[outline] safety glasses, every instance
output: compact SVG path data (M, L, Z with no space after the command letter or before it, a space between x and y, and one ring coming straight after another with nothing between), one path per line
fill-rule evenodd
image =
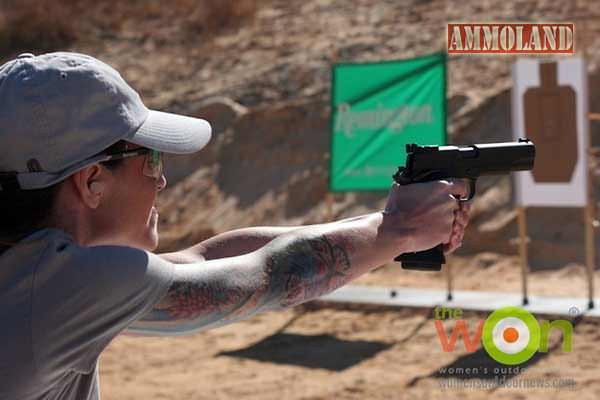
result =
M135 148L137 149L127 150L116 153L110 153L106 155L106 159L101 161L108 161L138 156L145 155L145 159L143 169L143 175L151 178L158 179L163 175L163 164L162 153L156 150L145 148Z

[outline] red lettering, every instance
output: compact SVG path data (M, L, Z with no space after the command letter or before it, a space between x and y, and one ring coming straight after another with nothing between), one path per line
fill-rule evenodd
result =
M435 325L442 349L446 352L450 352L454 350L459 335L462 335L464 345L467 352L475 352L481 339L482 331L484 322L482 319L478 325L473 339L470 337L465 320L456 320L450 338L448 338L445 332L444 326L441 320L435 320Z

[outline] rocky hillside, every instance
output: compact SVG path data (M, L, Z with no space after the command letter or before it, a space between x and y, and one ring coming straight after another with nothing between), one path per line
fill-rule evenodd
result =
M200 30L178 30L178 16L158 8L140 17L133 14L116 28L104 25L64 48L91 54L113 64L141 93L148 107L205 117L213 122L216 135L210 147L195 155L168 159L167 170L170 187L160 196L162 249L176 249L227 229L253 225L284 225L314 223L328 219L326 203L329 141L329 105L330 71L332 62L385 60L411 57L443 50L447 21L576 21L576 48L581 51L585 39L589 62L592 110L600 111L600 95L593 90L600 84L597 66L600 59L600 18L594 18L595 2L588 0L575 2L535 1L492 1L390 0L317 0L295 1L269 0L256 2L251 17L208 36ZM511 140L510 113L511 57L450 57L448 78L449 138L454 144ZM504 177L482 180L473 213L473 223L461 253L465 255L484 250L514 255L516 228L510 180ZM532 263L542 269L583 260L583 232L580 209L533 209L528 212ZM335 194L332 219L373 211L383 205L385 192ZM600 128L593 125L594 138Z

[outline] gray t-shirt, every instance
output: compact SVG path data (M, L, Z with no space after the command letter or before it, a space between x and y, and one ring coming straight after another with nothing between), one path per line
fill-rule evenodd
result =
M174 266L151 253L130 247L110 246L81 247L67 233L56 229L43 229L31 235L0 255L0 400L55 399L94 400L99 398L98 379L98 357L109 342L129 325L147 313L165 294L171 283Z

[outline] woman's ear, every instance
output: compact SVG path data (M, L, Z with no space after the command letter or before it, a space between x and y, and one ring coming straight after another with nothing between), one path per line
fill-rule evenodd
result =
M93 181L89 184L89 188L92 193L96 195L100 195L103 193L104 189L105 186L103 182L97 181Z
M79 171L72 175L73 183L77 193L84 204L90 208L95 209L100 205L103 196L106 190L106 185L107 173L100 165L94 164Z

